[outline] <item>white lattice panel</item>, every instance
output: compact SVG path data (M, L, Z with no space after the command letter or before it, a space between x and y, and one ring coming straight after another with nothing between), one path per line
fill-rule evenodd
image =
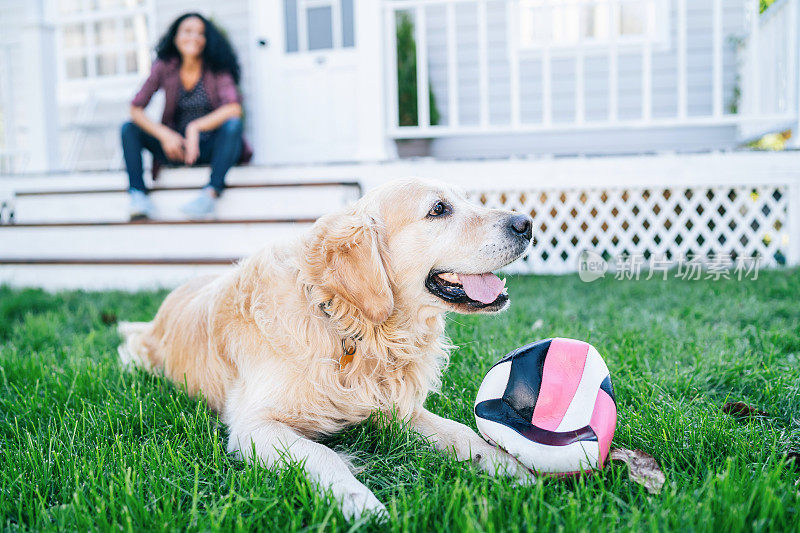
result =
M509 209L530 214L533 218L535 243L530 253L507 270L516 272L551 273L571 272L577 270L579 254L584 250L593 251L612 261L626 255L642 255L646 261L651 257L673 259L686 256L712 259L721 254L732 258L761 256L760 266L769 267L785 264L789 244L788 221L788 185L759 185L758 186L714 187L678 186L674 187L557 188L493 191L471 190L471 199L489 207Z

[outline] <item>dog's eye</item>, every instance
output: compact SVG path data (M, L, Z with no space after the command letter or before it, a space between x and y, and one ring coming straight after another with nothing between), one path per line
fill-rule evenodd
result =
M428 217L437 217L448 213L449 211L447 204L442 201L437 201L433 206L428 213Z

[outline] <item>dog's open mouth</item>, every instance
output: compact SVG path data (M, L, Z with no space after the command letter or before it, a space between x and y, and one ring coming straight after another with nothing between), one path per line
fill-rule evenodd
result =
M450 272L431 271L425 282L426 288L434 295L448 302L458 304L466 304L473 308L481 309L502 307L508 299L508 295L505 285L505 279L501 279L492 273L476 274L461 274Z

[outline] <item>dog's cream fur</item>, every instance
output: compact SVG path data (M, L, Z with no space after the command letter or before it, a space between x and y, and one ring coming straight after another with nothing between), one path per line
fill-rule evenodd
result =
M271 465L283 459L303 460L307 475L324 489L331 489L347 516L358 516L365 511L383 512L383 505L353 476L345 462L332 450L311 440L365 420L372 412L393 410L441 449L452 452L460 460L472 459L485 471L531 478L511 457L486 443L465 425L436 416L422 407L427 394L436 388L450 348L443 332L445 311L472 312L468 305L447 303L425 289L425 280L432 269L465 273L481 273L496 270L520 256L528 246L508 234L509 213L468 204L463 193L448 186L414 179L392 182L369 193L345 212L324 216L300 240L262 250L222 276L198 278L178 288L166 298L152 323L121 323L120 331L125 339L119 350L122 360L163 374L195 395L200 393L230 428L229 450L249 459L258 458ZM356 351L353 361L340 368L343 338L355 341ZM443 199L453 212L441 217L426 216L433 205Z

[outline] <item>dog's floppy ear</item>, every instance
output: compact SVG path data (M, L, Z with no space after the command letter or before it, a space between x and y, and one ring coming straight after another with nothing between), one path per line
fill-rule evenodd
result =
M394 307L394 300L387 272L381 257L377 233L374 222L365 217L353 214L335 214L320 220L316 239L311 239L315 250L308 250L318 283L326 289L360 310L365 318L375 324L381 324L389 317Z

